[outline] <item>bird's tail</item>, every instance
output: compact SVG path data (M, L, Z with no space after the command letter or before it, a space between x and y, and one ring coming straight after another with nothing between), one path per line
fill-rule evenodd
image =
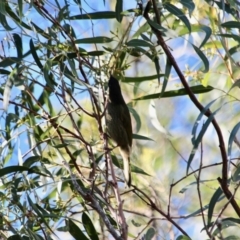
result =
M123 165L124 175L125 181L129 188L131 185L131 175L130 158L130 149L126 149L125 147L120 147L120 152L123 159Z

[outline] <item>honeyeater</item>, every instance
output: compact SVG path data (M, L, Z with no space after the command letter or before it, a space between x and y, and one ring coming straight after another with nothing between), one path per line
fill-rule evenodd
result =
M107 132L110 137L117 145L120 149L120 152L123 159L124 176L126 184L130 187L131 185L131 179L130 160L130 156L132 144L132 127L130 115L129 110L126 104L122 95L120 86L118 80L111 75L108 83L109 89L109 97L107 106L106 111L106 118Z

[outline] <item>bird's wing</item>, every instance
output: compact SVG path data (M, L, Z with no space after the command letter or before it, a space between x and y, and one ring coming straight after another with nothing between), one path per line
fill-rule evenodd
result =
M128 137L128 141L130 148L132 145L132 128L131 119L130 115L129 110L126 104L125 105L121 105L121 110L122 114L119 116L121 116L121 120L123 124L124 128L125 126L127 137Z

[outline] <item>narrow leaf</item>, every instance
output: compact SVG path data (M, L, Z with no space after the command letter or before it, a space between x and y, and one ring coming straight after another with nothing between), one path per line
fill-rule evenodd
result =
M9 75L11 72L7 70L4 69L0 69L0 74L2 74Z
M83 211L82 218L82 222L85 229L87 233L91 240L97 240L99 239L98 236L97 232L91 220L88 215L84 212Z
M36 63L41 70L43 69L43 66L37 54L35 47L33 43L33 41L31 38L29 44L30 45L30 49L33 57Z
M192 161L194 157L200 143L201 142L204 135L209 126L213 119L215 115L220 109L220 108L218 109L210 115L205 123L204 123L202 128L198 136L195 141L194 140L193 147L191 153L187 162L187 168L186 173L187 175Z
M20 63L22 59L21 58L13 57L7 57L3 59L0 63L0 67L6 68L7 67L12 65L16 63Z
M15 28L11 28L10 25L9 26L7 19L6 21L6 16L4 15L2 11L0 13L0 22L3 27L3 29L4 27L6 31L11 31ZM3 6L6 4L2 1L0 2L1 6ZM1 10L3 10L2 7ZM4 11L5 13L5 10Z
M42 214L38 209L36 205L37 204L34 204L29 196L27 195L28 202L30 206L34 210L37 215L49 230L50 232L54 234L54 233L50 227Z
M136 127L134 128L136 128L136 132L138 132L141 128L141 119L137 111L133 108L131 108L128 106L130 112L134 118L136 123Z
M93 44L102 43L109 43L113 41L113 39L111 38L106 37L102 36L98 36L100 37L95 37L89 38L79 39L75 40L75 43L78 44L90 44L95 43Z
M180 9L170 3L165 3L164 6L169 12L176 16L185 24L189 31L190 33L191 31L191 27L190 23L188 19Z
M81 230L73 221L69 219L70 220L66 220L66 225L67 225L69 229L69 233L76 239L87 240L89 240Z
M146 233L145 238L146 240L150 240L153 239L154 235L155 237L156 232L154 228L152 227L148 229Z
M133 139L142 140L144 140L155 141L152 139L138 134L132 134Z
M165 70L165 74L164 79L162 86L160 97L161 98L164 94L167 87L168 81L171 71L172 66L168 58L167 59ZM159 76L159 73L158 74Z
M240 22L236 21L229 21L221 24L222 27L231 28L236 28L240 29Z
M130 163L131 172L133 172L149 176L151 175L147 173L142 169L138 167L137 166ZM121 169L123 169L123 162L121 158L119 158L119 159L112 155L112 160L114 165L117 167Z
M229 162L230 165L231 153L232 149L232 145L235 139L240 127L240 122L238 122L234 127L231 132L230 135L228 143L228 149L227 154ZM228 168L230 167L229 165Z
M148 42L144 40L138 39L133 39L126 43L127 46L137 47L139 46L146 47L153 47L152 43Z
M74 20L88 20L105 19L111 19L116 18L116 13L113 11L104 11L102 12L97 12L85 14L83 14L71 16L68 18L65 19Z
M123 0L117 0L116 3L115 9L116 13L116 18L119 23L121 23L123 16L121 13L123 10Z
M188 95L187 90L186 92L185 88L181 88L183 89L173 90L165 92L161 95L161 93L152 94L148 95L133 99L134 100L141 100L156 99L162 97L160 98L176 97L186 95ZM204 87L203 85L200 85L196 86L190 87L192 92L195 94L205 93L213 90L214 88L210 86Z
M206 68L202 71L205 73L207 73L209 70L209 62L205 55L199 48L192 44L193 47L196 52L203 62L203 63L205 67Z
M208 217L208 224L212 223L211 222L211 221L213 214L214 208L216 204L219 200L219 199L223 193L221 188L219 187L215 192L212 197L209 204Z
M188 8L189 14L190 18L191 17L193 10L194 12L195 6L195 5L193 1L191 0L180 0L180 2L184 7Z
M51 38L52 37L48 34L37 25L33 22L30 23L32 24L34 28L37 32L38 33L45 38L50 40Z
M211 36L212 34L212 29L210 27L203 25L202 26L201 24L200 29L205 32L206 36L205 34L205 37L200 45L199 49L200 48L202 48Z
M17 50L17 54L18 58L22 58L23 55L23 51L22 40L20 36L18 34L14 33L13 36L14 42Z
M128 83L133 82L140 83L145 81L149 81L156 80L158 77L158 75L150 75L152 76L137 77L126 77L121 81L124 82ZM163 77L166 75L161 73L160 72L159 77Z

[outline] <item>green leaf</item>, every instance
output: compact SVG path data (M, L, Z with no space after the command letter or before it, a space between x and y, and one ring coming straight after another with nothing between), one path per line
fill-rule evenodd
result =
M22 40L20 36L18 34L14 33L13 36L14 42L17 50L17 54L18 58L22 58L23 55L23 51Z
M185 88L181 88L183 89L173 90L165 92L161 95L161 93L152 94L148 95L133 99L134 100L141 100L156 99L162 97L160 98L176 97L186 95L188 95L187 90L186 92ZM214 88L210 86L204 87L206 86L201 85L197 85L197 86L190 87L191 91L195 94L205 93L213 90Z
M237 45L229 49L224 58L224 61L227 61L228 60L228 53L230 54L231 55L236 54L234 53L239 53L240 51L240 44L238 45Z
M200 183L203 183L213 181L211 180L202 180L198 181L196 183L196 181L191 183L184 187L178 192L181 193L182 193L182 194L186 191L193 186L194 186Z
M191 0L180 0L180 2L184 7L188 8L189 14L190 18L191 17L193 10L194 12L195 6L195 5L193 1Z
M206 105L199 115L198 116L194 124L192 131L192 137L191 141L193 145L195 144L196 140L197 129L202 118L206 112L210 107L216 100L214 100L212 101Z
M167 59L167 60L165 68L165 73L164 80L162 86L160 97L161 98L164 94L167 87L168 81L171 71L172 66L168 58ZM159 76L159 73L158 74ZM160 79L159 80L160 82Z
M148 41L146 42L151 42L150 38L148 37L144 34L140 34L143 40Z
M54 234L51 228L50 227L42 214L38 209L36 205L37 204L34 204L30 197L28 196L30 195L27 195L27 199L30 206L34 210L37 215L37 217L41 219L42 223L43 222L50 232Z
M229 235L231 236L224 237L224 240L239 240L239 235Z
M65 19L74 20L88 20L105 19L111 19L116 18L116 12L112 11L103 11L101 12L97 12L85 14L76 15L68 17Z
M54 148L64 148L70 144L67 143L62 143L64 144L53 145Z
M23 4L22 0L18 0L18 12L20 19L21 20L22 20L23 14Z
M231 158L232 145L235 139L240 127L240 122L238 122L234 127L231 132L230 135L228 143L227 157L228 155L229 160L230 161ZM229 161L229 164L230 164L230 162Z
M209 70L209 62L205 55L200 49L201 48L196 47L193 43L192 45L195 51L201 59L202 60L205 67L206 68L202 71L205 73L207 73Z
M192 239L188 237L183 235L181 235L177 237L176 240L190 240Z
M0 69L0 74L2 74L9 75L11 72L7 70L4 69Z
M34 173L39 174L45 176L49 176L45 174L38 171L35 171L35 169L26 167L24 166L10 166L8 167L7 167L0 169L0 177L6 176L7 174L19 172L28 171L28 174L30 174Z
M5 4L6 10L9 17L13 19L12 20L16 22L17 24L18 25L19 25L29 30L31 30L31 29L26 23L22 21L23 20L18 18L18 17L12 10L8 4L8 1L6 1L4 2ZM2 2L4 1L0 1L1 2Z
M140 130L141 126L141 119L138 113L135 109L128 106L130 112L134 118L136 123L136 132L138 132Z
M131 223L136 227L141 227L143 225L137 222L133 219L132 218Z
M50 113L53 113L53 109L52 104L50 100L50 92L45 90L44 88L41 94L38 99L38 103L42 106L45 105L48 109ZM46 88L50 85L49 84L44 87Z
M136 166L132 164L131 165L131 172L132 172L144 175L150 176L152 176L143 170L143 169Z
M47 61L46 61L44 66L43 67L43 75L46 82L48 86L52 88L53 89L54 89L54 85L55 83L53 77L53 76L50 71L53 64L52 60L51 59L47 59Z
M0 21L1 25L6 29L4 30L10 31L14 29L15 28L11 28L9 25L7 20L6 19L7 12L6 11L5 6L6 8L5 3L5 1L0 1Z
M223 229L227 229L227 228L236 226L238 225L234 222L230 220L222 219L221 220L220 225L222 226L219 228L215 228L217 229L213 232L213 236L217 236L219 233L223 231ZM234 240L236 238L230 238L230 240ZM239 240L239 237L236 239ZM224 240L226 239L225 237Z
M210 27L203 25L199 25L193 24L195 25L191 25L191 32L197 32L201 31L205 32L205 36L199 48L203 47L211 36L212 34L212 29ZM179 36L182 36L186 34L190 34L189 33L186 28L182 28L179 33Z
M36 31L38 33L45 38L50 40L52 37L43 30L33 22L31 22L31 23Z
M208 226L211 222L211 221L213 214L214 208L216 204L219 200L219 199L223 193L221 188L219 187L215 192L212 197L209 204L208 217L207 225L208 223Z
M123 10L123 0L117 0L116 3L115 9L116 13L116 18L119 23L121 23L123 16L121 13Z
M44 165L42 166L34 166L29 169L28 174L32 174L33 173L44 176L48 177L52 177L52 178L53 180L53 176L50 174L52 173L48 171L47 168L46 169Z
M42 158L41 156L32 156L28 158L24 161L23 165L24 167L28 167L28 168L35 163L40 162Z
M87 240L89 240L81 230L73 221L69 219L70 220L66 220L66 225L67 225L69 229L69 233L76 239Z
M7 240L24 240L26 239L24 238L23 239L20 235L14 234L16 235L13 235L7 238ZM27 239L29 239L29 238L25 238Z
M141 140L145 140L154 141L153 139L140 135L136 134L132 134L133 139Z
M36 63L41 70L43 69L43 66L37 54L35 47L33 43L33 41L31 38L29 44L30 45L30 49L33 57Z
M232 177L232 181L235 182L239 182L240 178L240 164L238 164L236 169L235 170L235 171Z
M142 169L136 166L131 163L130 162L131 172L133 172L149 176L151 176L151 175L147 173ZM119 159L117 158L113 155L111 155L112 157L113 164L117 167L121 169L123 169L123 163L122 159Z
M98 235L94 226L91 220L88 215L84 212L83 211L82 218L82 222L85 229L87 233L91 240L99 240Z
M219 9L223 10L223 12L226 12L232 15L236 18L238 18L238 10L234 9L229 3L233 2L231 1L225 3L220 1L209 0L207 0L205 1L209 3L209 5L213 6L213 4L216 4L217 5Z
M145 233L145 238L143 239L150 240L154 238L152 237L154 237L156 233L155 229L151 227L151 228L148 229L146 235Z
M204 211L208 209L209 208L209 204L204 206L202 207L204 208L201 208L195 211L187 216L185 217L188 218L189 218L197 216L203 212L201 211ZM225 196L223 196L219 198L217 202L219 202L224 199L225 199Z
M69 24L65 23L63 26L64 29L66 33L72 37L72 38L76 39L76 35L74 30L72 26Z
M215 115L221 108L219 108L208 117L206 122L203 125L197 137L196 136L196 130L198 126L201 119L205 113L209 108L216 100L214 100L208 104L207 105L201 112L197 118L197 119L195 122L192 133L193 137L192 136L192 141L193 147L190 155L187 162L187 174L190 167L192 161L194 157L200 143L201 142L204 135L209 126L213 119Z
M75 40L75 43L78 44L90 44L105 43L109 43L113 41L113 39L111 38L106 37L102 36L98 36L100 37L95 37L89 38L79 39Z
M201 25L200 28L200 30L204 31L206 35L205 36L202 42L203 43L201 43L199 48L202 48L211 36L212 34L212 29L210 27L203 25Z
M146 81L156 80L158 77L158 75L150 75L152 76L137 77L126 77L121 81L124 82L129 83L133 82L140 83ZM159 74L159 77L164 77L165 75L166 74L161 74L163 73Z
M141 26L139 27L141 28L137 29L137 31L133 34L132 39L136 39L143 33L145 33L149 30L150 26L148 22L145 23ZM146 40L145 38L144 40Z
M221 26L227 28L236 28L240 29L240 22L236 21L227 21L229 22L222 23Z
M3 59L0 63L0 67L6 68L7 67L12 65L16 63L20 63L22 59L21 58L13 57L7 57Z
M219 36L229 38L233 38L234 40L239 42L240 44L240 36L239 35L231 34L216 34Z
M164 6L169 12L176 16L185 24L189 31L190 33L191 31L191 27L190 23L188 19L180 9L170 3L165 3Z
M167 29L163 27L156 22L149 19L147 21L149 25L153 27L155 29L156 29L162 33L165 34L166 31L167 33Z
M192 161L194 157L200 143L201 142L204 135L209 126L213 119L215 115L215 114L221 109L219 108L208 117L206 122L203 125L196 139L195 138L192 140L193 144L193 147L190 155L187 162L187 168L186 173L187 175ZM203 111L199 114L202 115L208 108L208 106L203 109ZM198 124L197 122L194 124Z
M161 68L160 70L159 56L158 58L156 49L153 49L152 47L152 52L154 57L153 60L153 61L155 65L156 72L158 77L158 81L160 84L160 74ZM164 78L164 82L166 85L163 86L165 87L167 85L167 81L168 82L166 78ZM167 63L166 68L167 70L169 66L169 65ZM165 77L167 73L165 71ZM166 80L166 83L165 81Z
M137 47L139 46L146 47L153 47L152 43L148 42L144 40L138 39L133 39L126 43L127 46Z

